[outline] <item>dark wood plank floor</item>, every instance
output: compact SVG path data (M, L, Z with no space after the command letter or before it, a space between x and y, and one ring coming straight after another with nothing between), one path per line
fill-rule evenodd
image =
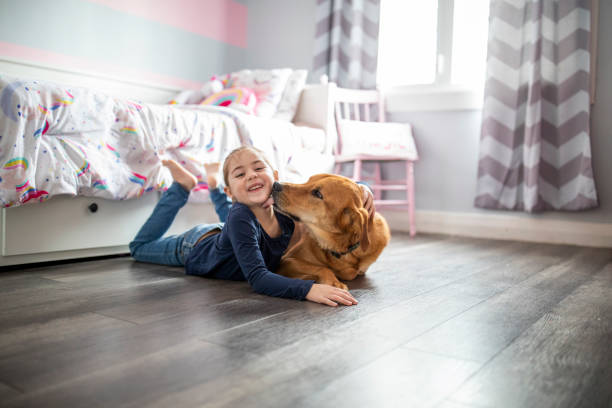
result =
M356 306L331 308L311 303L266 297L253 293L247 283L221 281L185 276L182 269L134 262L126 257L0 272L0 405L43 407L339 407L612 407L612 250L422 235L413 239L398 233L368 275L348 284L360 304Z

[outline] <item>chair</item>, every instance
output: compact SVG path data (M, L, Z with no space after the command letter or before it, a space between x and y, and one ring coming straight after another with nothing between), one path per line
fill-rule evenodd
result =
M413 164L418 158L410 125L405 123L397 123L385 122L383 96L379 90L360 90L341 88L335 88L333 96L336 125L338 136L335 158L335 173L340 174L343 163L353 163L352 179L356 181L364 181L363 172L363 162L372 162L374 166L374 175L369 178L374 195L374 202L377 209L390 207L407 208L409 217L409 225L410 237L416 234L414 207L414 173ZM381 168L382 164L396 161L405 163L405 177L394 180L383 180ZM382 194L387 191L406 191L406 199L386 199ZM377 117L377 121L371 121L373 117Z

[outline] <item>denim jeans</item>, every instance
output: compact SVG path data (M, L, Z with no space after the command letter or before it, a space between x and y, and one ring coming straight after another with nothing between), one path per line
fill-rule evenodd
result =
M185 204L190 194L175 181L162 196L156 205L152 213L129 246L132 257L138 261L175 266L182 266L200 237L213 229L223 229L223 223L198 225L182 234L163 237L174 220L177 213Z

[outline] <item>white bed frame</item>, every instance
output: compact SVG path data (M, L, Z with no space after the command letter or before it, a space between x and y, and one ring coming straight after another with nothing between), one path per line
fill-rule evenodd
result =
M14 265L128 253L127 245L151 212L160 195L151 192L139 199L124 201L117 201L86 197L57 196L41 204L0 209L0 267ZM0 74L21 78L47 80L74 86L83 86L96 89L116 97L129 98L152 103L165 103L178 93L181 89L134 80L128 80L105 75L58 68L4 57L0 57ZM294 122L320 128L326 131L330 150L335 145L336 135L332 100L335 84L308 85L303 92ZM211 204L187 204L178 215L169 233L182 232L198 223L217 222L217 217ZM94 202L98 208L93 211Z

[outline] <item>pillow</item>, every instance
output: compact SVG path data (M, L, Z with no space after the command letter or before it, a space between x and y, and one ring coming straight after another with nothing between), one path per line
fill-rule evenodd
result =
M221 80L217 79L216 77L212 77L210 80L203 84L201 88L197 90L186 90L181 92L177 95L170 101L168 103L172 105L197 104L201 103L203 100L212 94L220 91L224 88Z
M200 102L205 97L200 90L186 90L181 92L177 95L170 101L168 103L172 105L179 104L177 105L190 104L196 104Z
M228 81L231 86L251 89L255 93L257 100L257 104L255 108L255 113L257 116L269 118L275 114L280 101L288 79L292 71L290 68L284 69L260 70L244 70L232 73Z
M200 103L203 105L211 105L229 107L237 108L248 113L252 113L253 109L256 105L257 100L253 91L247 88L236 87L238 88L229 88L213 94Z
M287 121L292 121L296 113L302 90L304 89L307 79L308 71L304 69L294 70L289 77L276 111L274 118Z
M365 154L373 156L396 156L413 160L418 160L418 155L413 136L411 125L406 123L380 122L366 122L350 120L340 120L341 142L341 154L344 156L361 154Z

